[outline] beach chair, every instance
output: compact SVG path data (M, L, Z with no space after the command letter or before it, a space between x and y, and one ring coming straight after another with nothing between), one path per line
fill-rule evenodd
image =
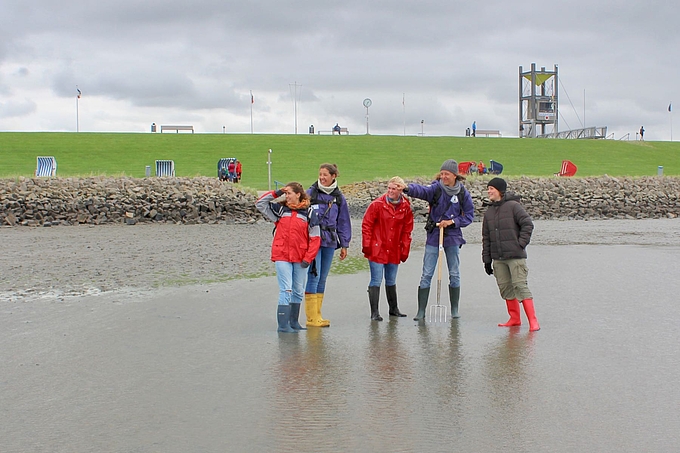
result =
M228 181L226 180L232 181L236 178L236 174L230 174L228 170L230 162L236 162L236 158L231 157L229 158L223 158L219 159L217 166L218 174L218 178L222 181Z
M57 168L57 163L55 158L51 156L48 157L44 156L38 156L37 159L37 165L35 173L35 177L55 177Z
M502 173L503 169L503 165L493 160L490 160L490 165L488 171L489 174L499 175Z
M155 160L156 168L156 177L170 176L174 177L175 175L174 161L170 160Z
M555 176L560 176L571 177L575 175L577 171L577 166L570 161L568 160L563 160L562 165L560 172L556 173L555 172Z
M470 174L470 170L471 166L476 163L472 162L468 161L469 162L460 162L458 166L459 175L460 174Z

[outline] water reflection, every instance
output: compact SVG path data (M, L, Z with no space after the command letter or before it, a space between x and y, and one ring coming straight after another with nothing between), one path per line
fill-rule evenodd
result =
M272 376L278 379L272 400L276 401L277 411L267 411L267 415L277 415L271 422L272 434L269 446L280 451L332 451L337 439L328 435L328 431L347 418L346 382L345 373L347 365L343 360L345 356L337 351L331 351L327 338L328 329L310 328L297 334L289 335L280 334L278 339L279 351L279 359L272 369Z

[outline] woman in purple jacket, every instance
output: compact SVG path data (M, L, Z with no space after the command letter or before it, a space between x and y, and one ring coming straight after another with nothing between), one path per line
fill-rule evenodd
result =
M352 232L349 209L345 198L338 186L337 182L338 170L335 164L325 163L320 166L318 180L307 191L311 201L311 207L316 210L321 230L321 246L313 264L309 268L308 279L305 294L305 307L307 318L307 326L324 327L330 326L330 321L322 318L321 311L325 290L326 281L332 262L335 250L340 249L340 261L346 258Z
M449 294L452 318L459 318L458 312L460 296L460 273L459 268L460 262L459 253L460 249L465 242L461 229L469 225L474 220L474 205L470 194L461 183L465 178L458 174L458 164L454 159L449 159L442 164L438 178L430 185L409 184L404 191L409 196L427 201L431 206L426 225L427 235L422 272L418 293L418 311L414 320L419 321L424 319L430 291L431 281L437 265L439 250L439 228L444 228L444 238L443 243L449 274Z

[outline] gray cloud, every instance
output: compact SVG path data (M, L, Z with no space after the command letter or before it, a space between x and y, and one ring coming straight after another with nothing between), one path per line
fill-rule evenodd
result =
M428 0L419 2L371 1L321 2L260 0L246 2L205 0L196 2L124 1L91 3L39 0L30 4L12 2L0 18L0 85L4 105L21 105L27 98L38 107L24 116L26 125L0 121L0 127L30 129L32 124L59 124L62 111L39 106L73 96L77 84L86 96L112 104L106 120L91 125L96 130L127 128L133 111L180 112L206 123L202 130L215 129L222 122L234 123L228 129L249 128L251 89L257 101L252 105L254 120L272 132L290 131L294 105L289 84L296 82L303 85L298 104L300 124L343 122L356 131L365 130L365 112L360 103L367 96L375 100L371 112L372 133L398 134L419 132L420 120L425 119L425 133L461 135L473 121L516 135L518 110L518 67L559 65L561 126L579 127L584 106L588 125L609 126L618 136L635 130L644 122L650 140L669 138L668 102L680 98L677 85L679 35L675 31L680 14L674 3L634 1L623 4L606 0L558 2L533 6L497 0L476 4L462 1ZM406 112L400 100L406 92ZM26 70L20 79L16 67Z

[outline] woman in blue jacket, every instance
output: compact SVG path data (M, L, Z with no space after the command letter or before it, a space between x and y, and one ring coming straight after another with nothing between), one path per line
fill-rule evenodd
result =
M332 262L335 250L340 249L340 261L346 258L352 232L348 205L337 184L338 169L335 164L325 163L320 166L318 180L306 191L311 200L311 206L316 212L319 221L321 232L321 246L313 264L309 269L308 279L305 294L305 307L307 318L307 326L324 327L330 326L330 321L322 318L321 311L325 290L326 281Z
M470 194L461 183L465 178L458 174L458 164L454 159L449 159L442 164L438 178L431 185L409 184L404 191L409 196L427 201L430 205L430 210L426 226L427 234L426 244L421 278L418 290L418 311L414 320L418 321L424 319L430 291L431 281L437 265L439 250L439 228L444 228L444 238L443 243L449 274L449 294L452 318L459 318L458 312L460 296L460 273L459 268L460 262L459 253L460 249L465 242L461 229L469 225L474 220L474 205Z

